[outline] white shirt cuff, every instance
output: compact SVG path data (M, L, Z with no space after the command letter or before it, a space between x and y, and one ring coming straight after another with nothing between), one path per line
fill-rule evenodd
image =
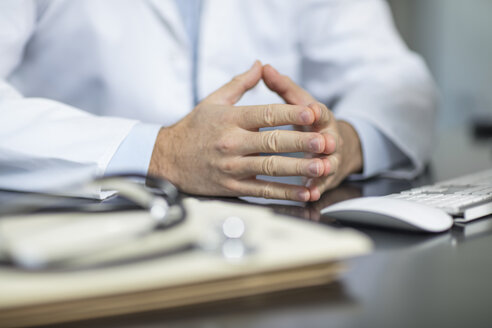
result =
M345 119L344 120L351 124L358 134L361 142L363 157L363 172L360 174L353 174L348 179L355 180L365 179L385 173L398 166L408 164L410 160L397 146L375 127L369 123L361 119L355 118Z
M133 173L146 175L148 170L149 165L157 135L161 127L160 125L139 123L134 126L130 132L120 145L109 163L105 172L105 175L110 175L126 173Z

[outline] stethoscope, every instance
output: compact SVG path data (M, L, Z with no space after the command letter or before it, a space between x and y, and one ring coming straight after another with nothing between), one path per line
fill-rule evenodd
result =
M118 195L130 201L140 208L138 219L129 210L122 210L120 205L105 204L100 207L85 204L57 209L52 207L49 212L43 211L28 215L29 219L59 217L64 218L53 226L8 238L10 234L0 227L0 235L4 240L6 252L13 263L25 269L36 270L60 266L65 262L122 245L128 242L156 231L172 231L173 248L177 249L192 245L207 251L220 251L224 258L241 258L245 252L238 252L238 246L244 246L242 239L245 229L244 221L240 217L234 216L225 218L218 229L213 230L219 237L219 243L211 246L197 244L197 232L187 217L182 194L168 180L134 174L100 177L86 185L85 187L116 191ZM71 220L65 215L74 216L83 219Z
M114 190L122 197L147 210L154 221L154 225L151 230L158 229L166 229L183 222L186 218L186 212L182 202L182 196L176 187L168 181L164 179L155 177L136 174L121 174L123 175L108 176L94 180L91 184L103 189ZM105 211L115 210L117 208L105 207ZM146 183L138 183L139 180Z
M163 179L133 174L101 177L82 186L88 188L115 191L119 196L128 200L140 208L138 218L133 218L135 211L129 211L122 210L120 205L107 203L99 207L94 204L83 204L60 208L52 207L48 210L40 209L34 212L32 208L26 212L19 209L15 215L10 215L11 220L21 221L26 218L38 224L38 228L16 233L9 228L3 219L0 234L4 251L12 262L18 266L28 269L41 269L59 265L65 261L120 245L140 236L148 234L156 230L172 230L184 224L186 220L186 212L179 192L175 186ZM181 243L187 243L192 237L181 238ZM56 224L49 224L53 218L57 220ZM37 222L48 222L44 226Z

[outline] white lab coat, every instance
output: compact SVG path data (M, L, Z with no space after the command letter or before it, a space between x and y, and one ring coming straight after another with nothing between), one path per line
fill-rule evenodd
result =
M0 188L28 190L40 190L103 174L114 153L137 121L169 125L175 123L192 110L191 54L186 32L174 0L104 0L52 1L2 0L0 4ZM413 162L412 173L421 170L430 153L435 111L435 100L432 82L421 59L407 50L395 31L387 5L381 0L205 0L201 19L198 68L198 94L203 98L237 74L249 68L255 59L271 64L305 88L321 101L330 105L339 117L345 119L362 119L376 127L407 155ZM280 99L261 84L241 99L241 104L278 103Z

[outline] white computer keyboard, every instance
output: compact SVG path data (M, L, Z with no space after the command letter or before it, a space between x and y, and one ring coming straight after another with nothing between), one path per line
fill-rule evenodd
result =
M487 215L492 214L492 169L488 170L429 185L404 191L397 194L392 194L384 197L397 198L412 201L439 208L451 215L459 222L467 222Z

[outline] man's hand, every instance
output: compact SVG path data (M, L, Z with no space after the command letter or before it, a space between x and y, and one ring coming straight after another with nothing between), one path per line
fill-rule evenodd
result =
M259 153L305 152L315 154L330 153L326 148L326 140L331 141L315 130L311 132L287 131L278 130L259 132L259 128L286 125L311 126L320 120L320 109L315 106L281 104L256 106L233 106L245 92L254 87L262 77L262 65L257 61L250 70L234 78L228 83L202 101L190 114L173 126L161 129L154 148L149 168L149 174L160 176L168 179L182 190L193 194L231 196L253 196L301 201L307 201L314 198L307 187L268 182L256 179L256 175L285 176L302 176L315 179L316 184L320 177L327 175L325 160L321 158L310 158L302 159L279 156L258 156Z
M358 135L352 126L348 123L344 121L337 121L334 117L333 113L323 104L318 102L306 91L292 81L289 77L281 75L270 64L263 67L263 79L268 87L275 92L285 100L287 104L306 106L310 107L313 111L315 115L315 120L312 125L303 125L302 130L316 132L322 134L325 140L326 148L324 154L307 152L309 157L318 158L323 161L325 174L321 177L313 177L307 180L306 185L310 191L310 201L315 201L320 199L321 194L327 190L338 186L342 180L352 173L361 172L363 163L361 145Z

